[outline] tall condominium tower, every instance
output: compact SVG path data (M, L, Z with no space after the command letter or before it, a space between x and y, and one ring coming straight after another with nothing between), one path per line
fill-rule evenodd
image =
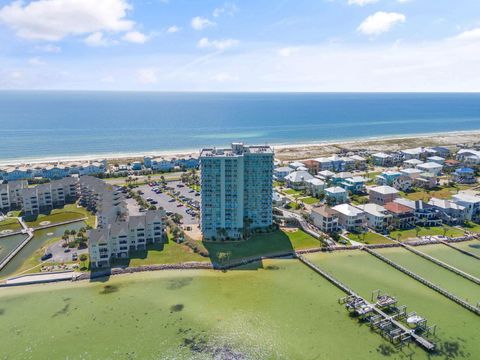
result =
M233 143L231 148L223 149L211 148L202 150L200 156L201 182L201 227L204 238L212 240L221 239L241 239L247 231L257 228L267 227L272 224L272 182L274 153L270 146L245 146L241 143Z

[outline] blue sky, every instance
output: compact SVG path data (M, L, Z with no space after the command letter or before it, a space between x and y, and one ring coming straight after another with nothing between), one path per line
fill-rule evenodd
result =
M480 0L319 0L236 1L192 0L47 0L24 1L0 0L0 89L148 90L177 91L480 91Z

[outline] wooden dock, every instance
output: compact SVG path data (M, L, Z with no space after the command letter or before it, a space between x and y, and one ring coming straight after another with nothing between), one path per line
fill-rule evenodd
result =
M439 293L477 315L480 315L480 308L472 305L462 299L442 288L434 284L420 276L396 263L375 251L366 247L364 247L361 249L374 256L395 268L400 271L416 280Z
M316 265L312 263L301 255L297 255L297 257L301 262L339 288L350 296L352 296L360 300L373 309L373 310L379 317L380 322L385 322L393 324L399 331L397 336L401 339L407 340L411 338L412 339L423 348L429 351L435 350L436 345L429 340L415 333L414 330L410 329L395 319L395 315L391 317L375 305L369 302L356 293L346 285L341 282L328 273L321 269Z

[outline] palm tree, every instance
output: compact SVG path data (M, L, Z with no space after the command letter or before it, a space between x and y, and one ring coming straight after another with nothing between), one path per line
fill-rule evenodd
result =
M83 263L82 268L85 268L85 262L87 261L88 257L86 254L81 254L79 259L82 263L82 265Z

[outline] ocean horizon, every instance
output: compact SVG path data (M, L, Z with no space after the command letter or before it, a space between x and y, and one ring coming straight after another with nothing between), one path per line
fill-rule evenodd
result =
M0 91L0 162L115 156L197 151L202 147L226 145L233 141L242 141L249 144L291 145L417 135L436 133L474 131L480 129L480 94L476 93L179 93L157 92L22 91Z

